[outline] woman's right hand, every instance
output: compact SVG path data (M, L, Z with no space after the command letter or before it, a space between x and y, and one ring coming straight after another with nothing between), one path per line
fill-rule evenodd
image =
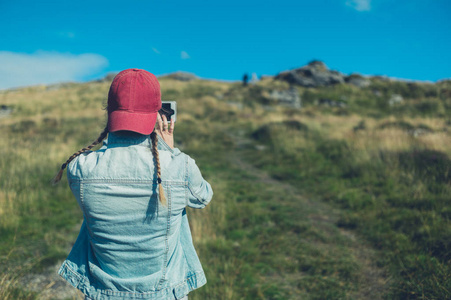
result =
M174 137L173 135L175 123L174 124L174 119L171 119L170 124L168 124L167 117L164 115L160 115L158 112L157 117L157 121L155 130L158 135L165 141L168 146L172 149L174 148Z

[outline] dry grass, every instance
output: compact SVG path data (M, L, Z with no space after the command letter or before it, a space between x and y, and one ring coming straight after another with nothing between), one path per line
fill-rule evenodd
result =
M228 131L245 137L262 126L296 120L308 127L306 131L285 129L273 136L277 151L290 158L290 177L302 170L308 180L310 170L316 169L316 162L297 160L302 152L317 151L318 135L323 142L344 141L356 164L382 163L380 152L397 153L417 148L435 150L451 155L450 128L443 118L407 117L398 118L391 116L374 118L353 113L346 115L335 115L312 106L298 111L276 106L252 105L252 99L237 99L244 103L241 108L222 99L231 88L241 92L239 84L204 80L185 82L168 79L160 79L163 100L178 100L178 124L181 150L199 154L200 163L209 166L209 180L215 191L214 204L201 211L188 210L193 239L201 254L211 258L210 273L218 275L213 284L216 290L205 290L205 294L218 296L220 291L224 299L244 298L247 289L255 291L255 298L283 298L276 287L258 287L263 277L253 273L258 267L276 277L280 263L288 265L280 269L299 268L288 262L290 257L265 257L260 247L258 233L274 234L274 220L258 222L273 213L268 207L239 201L250 193L255 198L265 198L263 190L248 191L252 186L235 189L240 180L227 173L227 166L215 165L216 161L225 160L216 153L227 156L226 141ZM34 256L41 260L61 258L75 238L74 228L82 217L64 182L59 187L50 187L49 181L67 157L96 138L106 122L104 107L109 86L107 82L73 84L53 90L43 86L0 92L0 103L14 108L11 116L0 119L0 222L0 228L9 239L16 238L15 232L19 230L18 242L0 244L0 262L25 264L21 256ZM0 277L0 299L13 299L17 295L24 299L31 296L23 291L15 292L16 278L21 274L18 270L14 276L4 273ZM384 124L402 121L415 127L424 126L431 128L430 132L415 136L407 130L394 127L381 128ZM312 279L312 285L320 282L329 284L312 293L313 298L328 289L337 292L341 289L328 286L336 279L349 283L340 277L326 278L320 277ZM409 197L419 199L427 193L428 185L420 182L411 187ZM272 89L287 89L287 83L266 79L258 83L257 87ZM341 183L336 185L340 192L336 198L368 196L366 191L358 195L358 187L343 191ZM263 157L264 167L273 162L277 153L261 154L265 151L254 151L252 155L257 158ZM324 258L331 266L330 273L336 263L345 270L355 261L347 258L330 261ZM261 215L257 217L242 213L253 204ZM302 253L302 257L319 263L312 270L324 264L313 255ZM268 240L266 247L295 253L295 249L279 249ZM228 219L244 214L236 226ZM310 285L303 274L299 279L307 290ZM247 228L242 224L253 221L257 229ZM323 236L322 228L315 228L312 232ZM236 232L236 242L230 235L230 227ZM344 242L338 239L327 241L339 245ZM279 233L272 238L285 242ZM250 244L236 246L241 239ZM260 258L255 264L247 263L256 257ZM364 128L356 129L363 120ZM299 285L293 284L292 289L300 289ZM68 219L73 223L64 228ZM326 167L333 163L325 160ZM393 164L393 174L398 172ZM312 251L317 251L312 241ZM236 247L241 247L239 252L234 252ZM404 172L406 178L412 174ZM339 276L333 272L329 276ZM34 239L32 244L27 239Z

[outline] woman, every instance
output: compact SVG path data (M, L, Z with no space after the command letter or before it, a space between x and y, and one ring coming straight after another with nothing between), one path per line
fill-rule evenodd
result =
M210 184L204 180L194 160L173 146L174 120L168 124L166 117L157 113L161 108L161 93L157 78L147 71L138 69L126 69L115 76L110 88L108 98L108 125L95 142L72 155L63 165L55 178L55 182L60 181L63 171L67 165L69 185L83 212L84 218L79 235L71 252L60 268L59 273L62 277L85 294L87 299L186 299L189 292L205 284L206 278L193 245L185 207L204 208L210 201L213 194ZM105 139L108 134L108 139L98 151L88 151Z

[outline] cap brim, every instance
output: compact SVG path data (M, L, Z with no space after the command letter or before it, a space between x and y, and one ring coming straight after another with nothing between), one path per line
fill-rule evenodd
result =
M143 113L124 111L120 110L116 110L109 114L108 122L108 126L109 132L113 132L123 130L136 132L141 134L148 135L154 130L158 112L150 113Z

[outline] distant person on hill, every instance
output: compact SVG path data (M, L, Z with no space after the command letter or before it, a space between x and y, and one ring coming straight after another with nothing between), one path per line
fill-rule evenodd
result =
M213 194L210 184L204 180L194 160L174 147L174 119L169 124L165 115L158 114L162 106L159 82L153 74L141 69L127 69L116 75L110 87L108 98L108 124L98 138L90 145L73 154L62 166L53 182L60 182L63 171L67 166L69 185L83 212L84 220L78 237L69 255L59 270L59 274L72 285L85 294L87 299L187 299L189 292L206 284L206 277L194 248L185 207L204 208L210 201ZM107 142L97 151L89 151L108 136Z
M249 78L247 73L246 72L243 76L242 80L243 86L247 86L248 82L248 80Z

